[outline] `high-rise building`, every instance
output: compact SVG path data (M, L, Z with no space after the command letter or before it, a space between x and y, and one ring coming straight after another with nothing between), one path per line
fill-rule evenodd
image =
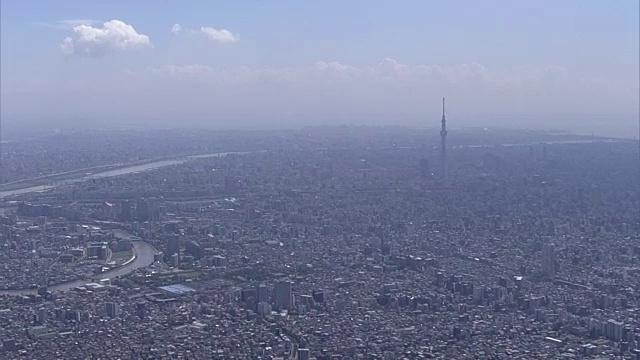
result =
M264 316L268 315L271 311L271 307L268 303L264 302L259 302L257 306L257 312L259 315Z
M555 274L555 250L553 244L544 244L542 250L542 269L543 273L546 277L553 278Z
M172 234L167 236L167 255L170 256L172 255L180 252L180 239L178 235Z
M185 252L190 255L192 255L195 259L199 259L203 257L205 252L204 253L204 249L201 244L194 240L191 240L186 242L185 247Z
M39 309L37 314L36 317L36 322L41 325L46 323L47 319L47 312L45 308L40 308L42 309Z
M616 321L612 319L609 319L605 325L606 337L614 341L619 341L622 339L623 335L624 324L621 322Z
M108 317L114 318L118 316L118 305L115 303L111 302L107 302L105 305L106 312Z
M257 288L257 293L258 301L261 302L266 302L268 299L268 288L266 285L262 284L260 284Z
M140 301L141 302L136 302L136 312L138 316L140 319L144 318L146 305L144 302Z
M180 256L178 253L174 253L170 258L170 263L174 268L178 268L180 264Z
M275 286L275 306L277 310L287 309L291 308L292 304L292 283L287 280L283 281L279 281Z

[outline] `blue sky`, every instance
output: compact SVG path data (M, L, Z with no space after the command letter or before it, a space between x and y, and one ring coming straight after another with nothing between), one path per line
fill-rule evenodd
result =
M423 125L421 118L436 115L439 95L451 97L453 115L458 113L460 125L481 125L508 121L517 126L546 126L562 120L569 129L584 126L583 114L592 129L612 122L622 130L638 125L639 4L638 0L487 1L333 1L80 1L10 0L1 2L2 111L8 121L27 118L53 122L71 117L80 121L97 117L141 118L165 124L177 116L216 126L226 123L289 126L311 123L398 123L415 126ZM109 20L119 20L106 35L101 30ZM129 24L134 30L119 37L116 33ZM87 25L85 33L74 32L74 25ZM172 25L180 24L181 32L171 33Z

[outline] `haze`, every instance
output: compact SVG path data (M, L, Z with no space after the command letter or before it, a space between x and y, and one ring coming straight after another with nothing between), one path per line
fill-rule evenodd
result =
M105 1L2 1L1 91L3 127L136 126L232 128L244 129L291 128L309 125L344 124L399 125L417 127L438 126L441 96L448 97L450 127L497 126L559 129L610 136L633 137L638 135L639 99L639 4L637 0L599 1L304 1L244 2L198 1Z

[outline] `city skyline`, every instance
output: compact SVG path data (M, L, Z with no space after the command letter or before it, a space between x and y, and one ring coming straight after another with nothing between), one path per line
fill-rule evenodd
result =
M99 4L71 1L56 5L42 1L2 2L2 112L5 126L36 123L57 126L106 124L257 129L343 124L423 126L438 127L439 98L446 95L455 106L450 114L458 126L494 126L561 129L581 133L631 137L638 136L639 97L638 72L638 2L622 0L611 5L596 1L538 2L511 2L495 0L481 5L470 1L438 2L404 1L394 5L384 2L353 2L253 4L225 4L221 2L137 2L134 6L122 1ZM152 6L153 18L144 12Z

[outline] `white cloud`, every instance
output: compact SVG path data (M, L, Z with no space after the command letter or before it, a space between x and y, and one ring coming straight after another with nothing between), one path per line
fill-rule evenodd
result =
M72 28L82 25L95 25L99 23L99 21L98 20L86 19L71 19L69 20L62 20L58 21L59 24Z
M174 65L168 65L161 67L156 68L152 67L148 68L147 71L152 74L159 75L179 76L182 75L201 75L213 72L213 68L211 66L198 64L193 64L191 65L186 65L182 66Z
M36 23L39 25L50 28L61 30L73 30L74 27L81 25L94 25L100 23L100 21L91 19L69 19L65 20L60 20L53 23Z
M182 30L183 29L181 25L176 23L172 25L170 32L175 35L179 34Z
M74 51L74 42L72 38L70 37L66 37L63 41L61 45L61 51L66 54L72 54Z
M160 76L185 77L196 75L214 82L227 81L257 81L293 83L322 83L339 81L343 83L373 82L402 85L422 85L432 87L445 86L459 88L475 88L479 86L488 89L508 89L529 87L538 84L547 84L560 83L567 79L567 70L555 65L513 73L490 69L480 64L472 63L449 66L427 65L409 65L400 63L394 59L387 58L377 64L366 66L353 66L334 61L329 62L318 61L311 66L292 68L215 68L204 64L175 65L147 68L146 73Z
M239 40L239 36L230 32L229 30L223 29L215 29L211 27L200 27L200 31L206 38L210 40L218 43L225 44L235 42Z
M111 52L138 49L151 46L150 40L148 36L137 32L134 27L119 20L112 20L104 23L102 27L96 27L89 25L78 25L73 27L74 37L66 37L61 45L61 50L66 54L75 54L83 56L101 56Z

